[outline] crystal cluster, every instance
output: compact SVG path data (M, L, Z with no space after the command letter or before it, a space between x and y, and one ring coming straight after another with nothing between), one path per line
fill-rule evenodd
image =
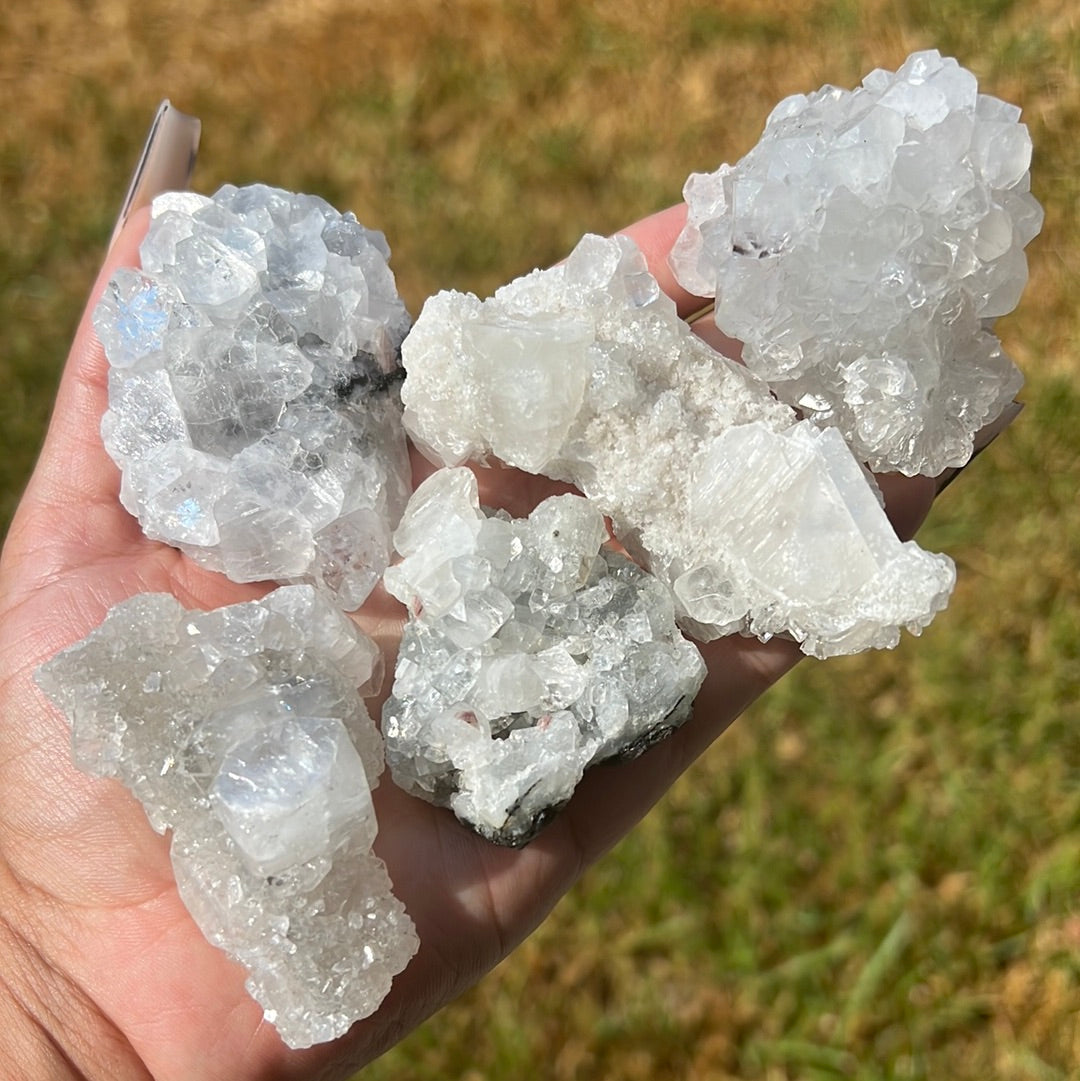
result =
M885 516L872 482L835 430L817 429L775 400L761 381L705 344L680 319L630 239L586 236L563 265L518 279L482 302L469 294L441 293L429 300L402 348L407 377L402 389L406 426L431 455L448 464L493 455L514 466L573 482L612 520L616 536L674 590L681 623L704 640L735 632L791 635L816 657L895 645L901 626L919 632L945 604L955 578L950 560L899 541Z
M453 810L460 819L491 840L510 845L526 842L569 798L587 766L610 758L635 756L686 720L705 673L700 653L676 629L670 592L625 556L601 547L608 536L601 514L579 495L556 496L543 501L527 519L513 520L503 512L487 514L480 507L474 474L464 468L438 471L416 490L394 539L403 561L386 572L387 589L410 608L391 695L384 707L383 724L388 759L395 781L409 792Z
M142 594L114 607L98 630L39 669L38 684L72 719L74 759L87 772L119 779L140 799L155 830L172 830L171 856L180 895L206 937L249 969L248 988L289 1046L300 1047L341 1036L355 1020L373 1012L418 946L412 923L392 891L384 865L370 850L377 829L370 793L383 767L382 741L357 690L377 679L378 648L312 587L299 585L280 588L262 600L205 612L186 611L169 595Z
M878 470L935 475L969 460L975 431L992 422L1023 381L991 330L993 319L1014 309L1028 276L1023 248L1040 230L1043 211L1029 190L1030 137L1016 107L977 91L976 77L953 60L929 50L913 54L895 74L877 69L854 92L831 87L787 98L772 111L760 142L737 164L690 177L684 190L689 220L670 257L679 282L696 295L716 295L716 322L727 334L744 342L743 361L782 398L818 424L838 427L861 460Z
M373 845L377 828L371 794L383 764L383 743L359 696L375 682L379 652L340 611L360 606L379 580L409 609L383 726L393 779L500 844L525 844L567 800L590 764L639 753L686 720L706 670L679 626L705 640L728 634L786 635L819 658L896 644L902 626L918 633L945 604L955 577L950 560L897 540L867 468L936 474L967 461L975 433L1000 413L1021 382L992 332L993 319L1014 307L1027 276L1023 249L1041 227L1041 210L1029 191L1030 140L1015 108L977 91L974 75L927 51L849 92L830 87L779 104L759 144L739 163L687 181L688 222L670 261L690 292L716 295L716 325L743 344L745 366L714 351L684 323L630 239L585 236L564 264L514 281L487 300L452 292L430 298L413 330L393 282L385 239L317 198L259 186L158 198L137 270L118 271L93 316L111 366L102 439L122 472L120 498L147 533L238 581L292 581L260 601L191 613L168 595L141 595L112 609L100 629L38 670L39 685L71 718L76 763L131 788L157 831L168 831L179 893L205 935L248 968L248 989L291 1047L333 1039L376 1008L419 944ZM522 521L481 507L470 469L440 469L412 495L402 420L431 458L448 466L490 458L576 484L587 496L553 496ZM639 564L608 546L603 514Z
M148 234L141 247L142 270L118 270L94 314L94 324L110 361L109 406L101 425L106 448L122 470L121 500L150 537L178 547L198 562L237 581L309 581L329 590L346 610L362 604L389 562L391 532L408 496L409 470L398 397L400 344L410 322L395 287L384 238L315 197L260 186L223 188L212 198L192 193L166 194L155 200Z

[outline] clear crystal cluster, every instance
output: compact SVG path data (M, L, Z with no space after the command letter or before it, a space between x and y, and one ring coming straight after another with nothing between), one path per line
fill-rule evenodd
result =
M744 344L744 366L712 350L683 322L630 239L585 236L564 264L511 282L486 301L454 292L431 297L413 329L393 283L385 239L317 198L259 186L159 197L141 253L142 269L118 271L93 316L111 366L102 439L122 472L120 499L147 533L238 581L293 581L257 602L193 613L167 595L141 595L113 608L100 628L38 670L39 685L71 717L76 764L129 786L170 844L179 893L205 935L248 968L248 988L290 1047L331 1040L376 1009L419 943L373 847L377 826L371 797L385 749L360 695L377 680L378 650L340 611L360 606L380 579L410 611L382 724L394 780L501 844L525 844L567 800L590 764L639 753L686 720L706 670L677 625L705 640L733 633L789 636L818 658L895 644L903 626L917 633L944 607L955 579L951 561L895 537L867 468L934 474L967 461L975 432L997 416L1021 383L991 329L1016 303L1027 275L1023 249L1041 227L1041 210L1029 191L1030 140L1015 108L978 92L973 74L929 51L849 92L830 87L780 103L756 148L737 164L687 181L688 221L670 259L680 283L699 296L715 293L717 326ZM472 471L440 469L412 495L401 405L409 432L433 459L449 466L490 458L575 484L589 497L554 496L521 521L481 507ZM639 565L608 546L604 514Z
M700 296L715 295L717 326L744 343L743 360L780 398L820 425L838 426L858 457L876 470L934 475L969 460L974 433L996 418L1023 382L992 330L992 321L1015 307L1028 276L1024 247L1040 230L1043 212L1030 191L1031 142L1018 108L977 90L976 77L952 59L930 50L912 54L896 73L875 69L854 92L827 86L812 94L789 97L772 110L760 142L735 166L723 165L713 174L691 174L684 190L689 220L670 257L681 285Z
M437 471L414 493L394 539L403 560L385 573L386 587L409 608L392 694L382 712L387 758L396 782L414 795L453 809L458 818L489 839L514 846L528 841L569 798L587 766L610 758L635 756L686 720L706 670L698 650L677 631L670 591L624 556L602 547L608 535L600 512L578 495L555 496L542 502L526 520L482 511L473 472L463 468Z
M141 247L142 270L118 270L94 313L94 324L110 362L109 407L101 425L105 446L122 471L121 501L150 537L178 547L198 562L237 581L310 581L332 592L341 608L354 609L368 596L389 561L391 532L408 496L410 474L398 399L400 345L410 321L394 285L385 239L317 198L258 185L244 188L225 186L213 197L173 192L155 199L149 231Z
M835 430L814 428L772 397L764 383L693 335L649 272L643 256L628 238L586 236L563 265L518 279L482 302L472 295L442 292L428 301L403 347L405 424L434 458L449 464L493 455L509 464L575 483L612 520L616 536L674 591L681 625L704 640L735 632L795 637L805 651L819 657L896 644L901 626L918 633L945 604L955 579L951 560L898 540L882 509L874 484Z
M112 608L100 628L38 670L37 682L72 721L74 760L87 772L119 779L138 797L156 831L172 830L171 856L180 896L207 938L248 968L247 988L288 1044L297 1048L334 1038L375 1010L418 946L411 920L393 895L385 866L370 850L377 828L370 794L383 767L383 744L358 691L378 679L378 648L311 585L278 588L264 599L207 612L186 611L168 594L141 594Z

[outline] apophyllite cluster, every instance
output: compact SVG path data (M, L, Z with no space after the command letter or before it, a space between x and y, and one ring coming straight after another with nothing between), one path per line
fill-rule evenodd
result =
M993 333L993 320L1015 306L1027 275L1023 250L1042 223L1029 187L1030 139L1015 107L978 92L973 74L930 51L847 91L831 87L782 101L745 159L687 180L688 221L670 262L684 288L714 299L717 326L744 346L738 360L718 353L687 327L629 239L585 236L562 265L514 280L486 300L447 291L429 299L413 327L396 290L385 239L319 199L262 186L159 197L141 251L141 268L117 272L93 317L112 369L101 436L122 474L120 499L150 537L239 582L279 582L263 599L210 612L186 612L171 596L139 595L111 610L102 627L40 669L39 684L72 720L76 764L131 787L156 830L169 831L179 891L205 935L248 967L250 991L292 1047L332 1039L375 1009L418 945L414 929L372 847L378 829L371 793L387 760L395 782L500 844L525 844L566 801L590 764L640 753L687 719L705 669L691 638L785 635L818 658L895 645L902 627L918 633L946 603L955 576L951 560L895 537L869 469L936 475L968 460L975 436L1012 400L1021 380ZM381 580L409 612L380 732L363 704L379 680L379 652L349 617ZM491 459L574 484L582 494L549 498L522 520L481 504L470 463ZM412 493L405 433L442 468Z

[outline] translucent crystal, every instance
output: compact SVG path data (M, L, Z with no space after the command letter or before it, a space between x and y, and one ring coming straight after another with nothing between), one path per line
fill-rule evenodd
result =
M724 629L741 630L746 609L750 611L749 629L763 639L779 633L792 634L809 654L822 656L895 646L901 625L918 634L945 605L954 583L954 567L947 557L926 552L913 542L900 543L885 517L866 476L835 429L819 429L806 420L780 433L756 423L731 428L720 436L693 464L690 528L697 532L711 531L725 538L721 554L714 565L702 564L674 579L674 590L691 619Z
M171 855L180 895L204 934L249 969L247 987L289 1046L300 1047L334 1038L375 1010L418 945L411 921L393 894L385 867L370 849L377 829L370 793L383 767L382 741L359 695L379 679L380 653L343 614L308 585L277 589L262 600L207 612L186 611L169 595L142 594L112 608L99 629L40 668L37 682L72 721L74 760L87 772L119 779L139 797L155 830L172 830Z
M954 60L930 51L913 54L895 74L877 69L853 92L830 87L784 100L770 115L760 142L739 162L710 174L692 174L684 188L689 220L670 257L679 282L698 295L716 295L716 322L727 334L744 342L743 360L779 397L819 424L839 427L859 458L875 469L934 475L969 460L975 432L996 418L1023 381L991 330L993 319L1015 307L1028 275L1023 249L1041 228L1042 210L1029 190L1030 136L1015 107L978 92L975 77Z
M436 471L414 494L394 539L403 560L385 573L386 588L408 606L410 617L403 636L393 691L382 712L387 756L395 781L409 792L453 810L462 821L495 842L517 845L528 841L569 798L587 766L604 759L637 754L685 721L705 673L700 653L676 629L669 590L625 557L602 547L607 535L601 514L578 495L548 498L527 519L511 520L502 512L490 516L480 509L475 478L467 468Z
M410 322L395 287L384 238L315 197L259 186L222 188L213 198L188 193L159 196L141 252L142 270L118 270L94 313L94 323L110 361L109 406L101 426L106 447L123 472L121 499L149 536L180 548L201 564L240 580L310 581L332 593L342 608L361 605L388 563L391 532L407 499L410 478L398 397L400 344Z
M772 398L763 382L695 337L649 273L643 256L627 238L585 237L564 265L526 275L483 302L472 296L444 292L428 300L402 350L408 375L402 390L407 428L434 458L448 464L493 455L513 465L573 482L612 520L616 536L674 591L681 625L704 640L733 632L792 635L809 654L824 656L895 644L900 626L919 631L943 605L954 582L951 561L899 542L883 512L873 482L840 439L798 422L794 411ZM444 578L418 594L443 612L456 596ZM469 530L442 522L440 536L448 551L473 543ZM425 513L420 507L409 515L419 522Z

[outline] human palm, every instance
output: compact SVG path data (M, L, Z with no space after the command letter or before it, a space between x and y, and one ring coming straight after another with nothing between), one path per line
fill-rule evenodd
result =
M332 1044L301 1051L287 1050L244 989L244 971L205 941L179 899L168 858L168 840L153 833L137 803L118 783L81 774L70 763L68 725L32 683L36 666L98 626L110 606L139 592L171 592L185 607L209 609L254 598L270 587L238 584L200 568L176 550L147 539L118 502L119 474L104 452L97 430L106 402L106 361L84 314L63 378L45 448L7 538L0 572L0 952L0 991L8 984L14 1026L0 1028L0 1048L30 1077L257 1079L343 1076L368 1061L476 980L529 933L590 863L622 836L728 723L798 658L792 643L726 639L704 647L709 673L689 724L636 761L592 770L563 814L523 851L500 849L466 831L450 814L407 796L386 779L374 794L381 829L376 847L417 927L422 947L378 1012ZM665 256L683 220L678 207L628 229L685 315L699 303L677 289L665 269ZM512 469L481 470L483 502L523 514L556 486ZM380 592L363 607L357 621L393 657L403 620L401 607ZM911 480L891 492L890 506L901 533L911 533L930 503L932 484ZM87 310L116 266L134 264L145 220L136 219L113 247ZM697 327L707 338L717 333L704 319ZM416 459L414 480L431 467Z

